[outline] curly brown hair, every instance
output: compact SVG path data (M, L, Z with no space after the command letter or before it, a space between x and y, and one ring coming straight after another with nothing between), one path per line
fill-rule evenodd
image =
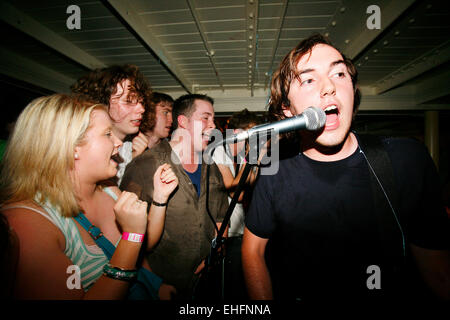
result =
M110 99L117 91L117 84L126 80L130 80L130 87L129 100L139 100L145 109L152 108L151 98L152 94L152 90L150 84L139 70L137 66L129 64L123 65L115 65L105 68L99 69L95 69L79 79L70 87L72 92L86 99L92 100L105 105L109 107L110 103ZM149 112L151 117L152 113L154 118L154 110L153 112Z
M159 92L153 92L150 101L151 106L149 108L145 108L145 110L143 114L143 118L142 122L140 126L140 131L144 133L151 131L155 127L156 123L156 106L161 103L166 104L172 106L174 102L174 100L170 95Z
M342 56L345 64L350 75L355 92L354 97L353 116L355 116L361 100L361 94L357 86L357 81L358 73L352 61L343 54L340 50L335 47L327 37L319 34L315 34L303 40L286 55L273 75L271 85L271 94L268 113L271 121L277 121L286 118L282 110L290 106L290 102L288 98L291 82L297 77L296 70L296 66L299 60L306 54L310 53L314 46L321 44L326 44L336 49Z

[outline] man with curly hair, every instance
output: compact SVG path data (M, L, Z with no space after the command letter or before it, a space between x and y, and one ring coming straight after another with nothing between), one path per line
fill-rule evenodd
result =
M149 82L145 79L143 74L139 71L138 66L128 65L116 65L105 68L94 70L79 79L71 87L71 91L86 98L108 106L108 111L113 123L113 131L116 136L123 141L130 139L132 135L135 135L131 142L125 143L120 150L120 155L125 161L119 165L119 169L117 175L119 179L123 174L126 164L133 158L142 153L147 147L148 141L144 134L139 131L145 109L151 109L152 105L150 101L152 92ZM149 111L149 121L154 121L154 112Z

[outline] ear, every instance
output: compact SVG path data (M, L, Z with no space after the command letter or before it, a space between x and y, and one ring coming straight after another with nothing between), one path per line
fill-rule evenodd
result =
M77 160L80 158L80 149L79 147L75 147L74 150L74 159Z
M178 125L178 126L184 129L186 129L187 125L187 124L189 120L185 115L180 115L177 117Z
M289 107L288 107L283 104L282 105L282 110L285 116L288 117L292 117L294 116L291 111Z

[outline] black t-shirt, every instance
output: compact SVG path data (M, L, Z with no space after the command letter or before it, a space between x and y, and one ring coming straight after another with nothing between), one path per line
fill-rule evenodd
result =
M393 267L386 261L380 239L383 228L379 226L373 211L374 206L368 164L358 148L355 153L345 159L332 162L320 162L311 159L302 154L280 161L279 172L271 176L261 176L256 184L249 213L246 218L246 227L257 236L270 239L266 253L270 253L268 261L274 289L275 298L300 299L330 297L382 295L395 287L396 276L391 273ZM399 217L406 241L424 248L435 249L448 248L448 220L440 200L438 176L435 167L424 146L414 140L391 138L383 141L391 161L396 185L399 195ZM381 290L368 290L367 281L373 272L368 270L368 266L379 266L381 273Z

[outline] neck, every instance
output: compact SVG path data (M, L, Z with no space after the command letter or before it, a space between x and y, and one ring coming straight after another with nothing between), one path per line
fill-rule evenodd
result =
M154 132L149 132L145 133L146 138L147 136L148 142L148 148L150 149L161 142L162 139L157 136L152 133Z
M79 185L76 189L76 194L78 202L84 213L85 214L87 214L87 208L89 208L91 203L93 203L95 196L96 193L99 189L97 184L91 184L87 185Z
M169 143L171 146L173 151L176 153L180 160L182 165L187 166L185 165L191 166L199 164L199 162L201 158L201 153L199 153L195 152L192 146L186 145L183 141L183 137L173 137Z
M75 192L77 199L78 202L81 208L85 211L87 210L85 210L93 200L95 196L96 192L100 189L96 183L84 183L80 181L78 181L75 185Z
M313 142L309 143L304 143L302 146L302 150L303 154L312 159L317 161L328 162L341 160L346 158L353 154L358 146L358 142L355 136L351 131L349 133L341 144L331 147L319 145Z

